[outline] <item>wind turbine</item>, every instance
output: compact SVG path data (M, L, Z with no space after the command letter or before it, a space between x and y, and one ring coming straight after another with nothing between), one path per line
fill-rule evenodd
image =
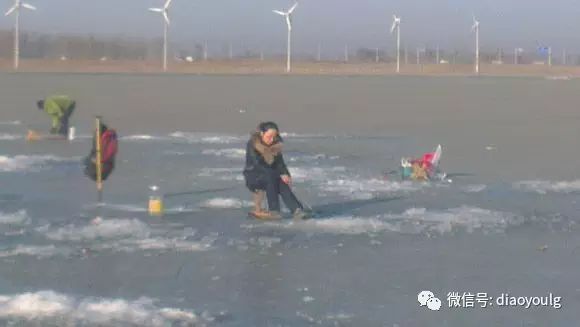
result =
M164 34L163 55L163 70L167 72L167 58L168 36L168 28L170 24L170 21L168 13L169 8L171 4L172 0L166 0L165 4L164 4L163 8L149 8L149 11L153 12L160 13L163 15L164 21Z
M13 57L14 63L14 68L16 71L19 67L20 47L20 37L19 33L20 25L20 12L21 8L32 10L36 10L36 7L26 3L22 2L22 0L15 0L13 5L5 14L5 16L8 16L15 12L14 42L14 47L13 51L14 51Z
M393 23L391 29L391 34L393 33L396 28L397 30L397 63L396 72L400 74L400 32L401 18L396 16L397 15L393 15Z
M480 22L473 15L473 21L474 23L472 27L472 30L475 34L476 38L476 42L475 65L475 73L479 75L480 67L480 49L479 40Z
M524 49L522 48L515 48L514 51L514 64L517 65L519 64L519 55L523 53Z
M567 65L567 49L564 48L562 54L562 65Z
M287 46L287 66L286 71L290 73L291 67L291 42L292 20L292 14L298 5L297 1L287 12L277 10L273 10L273 12L280 15L284 17L287 24L288 33Z

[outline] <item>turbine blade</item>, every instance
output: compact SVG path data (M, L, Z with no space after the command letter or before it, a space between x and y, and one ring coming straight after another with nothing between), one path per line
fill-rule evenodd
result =
M15 5L9 9L5 14L5 16L9 16L10 15L16 10L17 6Z
M163 15L164 19L168 26L169 24L170 26L170 20L168 16L167 11L163 11Z
M474 16L474 23L472 27L472 31L474 31L479 28L479 21L476 20Z
M286 16L286 21L288 28L288 30L292 30L292 23L289 15Z
M392 34L395 30L397 28L400 26L401 19L395 15L393 15L393 23L390 31L391 31Z
M298 4L298 2L297 2L288 10L288 14L292 14L295 9L297 8Z
M274 13L284 16L287 15L283 12L278 10L273 10Z
M32 10L36 10L37 8L31 5L26 3L22 3L21 6L27 9Z
M149 11L154 12L160 13L164 12L164 10L160 8L149 8Z
M172 0L167 0L164 6L164 9L167 10L171 4Z

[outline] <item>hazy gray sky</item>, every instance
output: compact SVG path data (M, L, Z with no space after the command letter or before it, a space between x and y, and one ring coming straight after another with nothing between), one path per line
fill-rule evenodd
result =
M580 50L580 0L438 0L302 0L295 14L294 40L298 51L311 51L320 40L326 49L336 51L347 42L353 49L360 46L392 48L394 39L388 34L393 13L397 13L402 16L402 30L403 42L413 47L440 43L442 47L463 49L472 47L472 36L470 32L472 12L481 20L482 48L489 50L499 47L510 48L517 46L532 48L539 42L552 45L556 50L565 47L571 50ZM262 44L271 49L282 51L285 45L285 27L282 17L273 14L270 10L287 8L293 3L289 0L174 0L171 13L172 22L171 37L173 41L192 44L196 41L207 39L215 46L231 41L251 48ZM25 11L22 20L22 29L52 33L82 33L158 37L162 31L161 17L147 11L148 7L162 5L163 0L27 0L40 9L35 12ZM7 29L12 27L13 17L1 17L0 28ZM9 8L13 1L1 0L2 7Z

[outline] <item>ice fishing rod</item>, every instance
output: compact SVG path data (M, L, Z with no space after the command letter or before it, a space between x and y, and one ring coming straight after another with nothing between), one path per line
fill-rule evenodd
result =
M222 192L232 190L237 188L240 186L236 186L234 187L220 188L212 189L200 190L196 190L177 192L163 194L163 197L166 198L182 196L189 195L194 195L210 193L217 192Z
M298 193L299 196L300 194L300 201L310 212L314 212L314 210L305 199L305 198L301 196L303 193L300 188L295 186L297 184L293 184L292 187L293 190L295 194ZM299 189L301 190L297 192L297 190Z
M95 116L96 144L96 184L98 195L98 202L101 203L102 201L103 190L102 171L102 155L101 132L101 116Z
M152 192L149 198L148 208L148 212L150 216L163 216L164 212L164 200L174 197L190 195L195 195L209 193L220 192L230 190L236 187L232 187L215 189L198 190L186 191L162 194L158 193L159 191L159 187L155 185L148 187Z

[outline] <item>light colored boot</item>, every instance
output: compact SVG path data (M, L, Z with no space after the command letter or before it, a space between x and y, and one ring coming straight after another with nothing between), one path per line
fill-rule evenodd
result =
M266 195L266 191L257 191L253 193L253 205L254 203L253 211L249 214L257 219L270 220L276 220L281 219L281 214L275 211L270 211L264 210L262 204L264 200Z
M265 191L257 191L253 193L253 200L254 208L254 212L259 213L263 211L263 209L262 204L265 197Z

